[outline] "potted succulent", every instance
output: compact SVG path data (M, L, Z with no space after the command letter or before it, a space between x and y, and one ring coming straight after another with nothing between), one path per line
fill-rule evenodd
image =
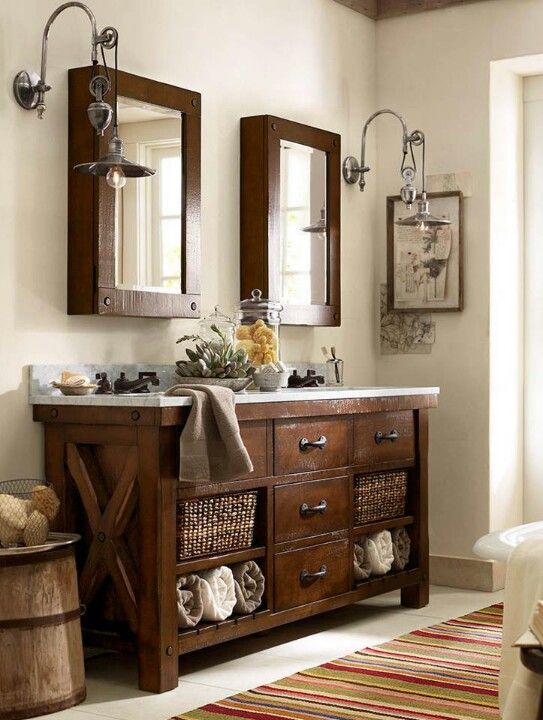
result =
M233 344L226 335L217 325L213 324L210 329L217 339L206 340L199 335L185 335L177 340L177 344L188 342L195 342L194 349L186 348L187 359L176 361L176 372L186 383L203 384L213 384L222 385L230 388L235 392L239 392L251 384L254 371L244 348L235 349Z

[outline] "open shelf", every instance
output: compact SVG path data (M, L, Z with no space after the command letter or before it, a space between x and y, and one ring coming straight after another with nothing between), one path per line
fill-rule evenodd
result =
M176 566L176 575L182 575L216 567L223 565L229 565L265 557L266 553L266 549L263 545L258 547L248 548L241 550L228 552L215 555L201 557L178 562Z
M402 527L413 524L415 521L414 515L408 515L404 516L361 525L354 527L353 532L355 536L364 535L398 527Z
M248 615L234 615L226 620L217 623L203 622L192 628L178 630L178 654L184 654L195 649L218 643L257 631L259 622L272 613L267 608Z
M414 575L418 575L421 571L417 568L409 568L405 570L390 572L382 576L374 576L355 584L355 589L358 590L365 588L377 587L383 585L394 584L399 580L406 579Z

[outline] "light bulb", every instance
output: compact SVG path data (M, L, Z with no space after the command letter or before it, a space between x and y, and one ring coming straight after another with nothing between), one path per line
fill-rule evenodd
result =
M106 176L106 181L109 186L115 189L119 189L123 187L126 183L126 177L121 167L117 166L111 167Z
M425 222L424 224L424 220L420 225L420 230L422 233L426 232L427 228Z

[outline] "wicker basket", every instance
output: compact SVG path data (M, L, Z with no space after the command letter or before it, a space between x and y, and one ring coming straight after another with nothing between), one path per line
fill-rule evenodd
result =
M407 482L407 471L390 471L356 476L354 486L354 520L356 525L361 525L382 520L390 519L404 515L406 508Z
M257 490L249 492L223 495L189 500L179 503L177 507L177 557L178 561L212 554L216 554L248 548L252 546L254 530L257 499Z

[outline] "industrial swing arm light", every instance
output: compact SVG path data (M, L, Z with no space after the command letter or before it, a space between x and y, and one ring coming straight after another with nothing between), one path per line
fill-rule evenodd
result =
M402 116L390 109L384 109L376 112L369 117L363 128L361 148L361 163L353 156L346 157L342 168L344 180L351 185L358 182L360 190L364 191L366 183L365 174L371 170L365 162L367 130L372 121L377 117L384 114L391 114L399 120L402 126L402 147L403 157L400 172L402 177L406 184L401 188L400 197L409 210L417 197L417 191L413 183L416 176L416 164L413 147L422 146L422 191L417 212L413 215L395 222L399 225L417 227L423 230L427 227L449 225L450 221L444 218L438 218L430 214L426 191L425 176L425 154L426 142L424 133L418 129L410 133ZM409 154L411 158L411 164L407 163Z
M43 32L40 75L32 71L22 70L15 76L13 84L14 95L19 105L26 110L37 109L38 119L43 119L46 110L45 95L51 88L46 82L48 39L51 26L60 13L69 8L76 7L84 11L88 17L91 24L91 61L94 68L98 66L98 48L100 48L107 76L94 73L88 88L94 97L87 110L88 120L99 135L103 135L113 119L113 136L109 142L107 155L93 162L76 165L74 169L80 173L104 176L110 186L117 189L123 187L126 182L126 177L146 177L154 174L155 170L133 163L124 157L123 143L118 134L117 107L118 69L117 57L118 41L118 32L114 27L108 26L98 35L95 16L88 6L80 2L66 2L58 7L48 19ZM115 92L114 109L103 99L111 87L105 59L104 49L115 49Z

